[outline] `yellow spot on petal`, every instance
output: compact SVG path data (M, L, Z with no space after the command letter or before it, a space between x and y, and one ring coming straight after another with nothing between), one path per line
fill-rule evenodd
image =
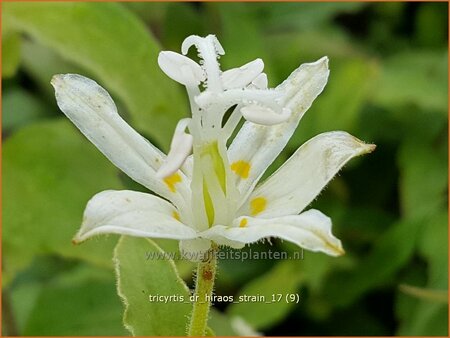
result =
M175 185L180 182L182 181L182 180L181 176L177 173L174 174L165 178L164 177L164 181L168 187L171 192L176 192L176 190Z
M250 162L249 164L248 162L243 160L239 160L231 164L231 170L237 175L241 177L242 178L246 179L249 177L249 173L251 168Z
M172 213L172 217L176 219L178 221L180 221L180 216L178 212L177 211L173 211Z
M253 199L252 199L250 203L251 215L254 216L260 213L266 209L267 201L264 197L257 197Z
M248 220L245 218L243 218L240 222L239 227L243 228L247 226Z

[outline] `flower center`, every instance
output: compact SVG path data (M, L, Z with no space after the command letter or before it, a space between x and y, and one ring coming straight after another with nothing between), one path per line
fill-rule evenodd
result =
M165 179L170 190L175 182L173 178L193 150L192 200L193 204L192 214L195 227L204 230L215 224L229 225L234 217L239 198L239 194L235 181L237 176L245 179L249 177L251 169L250 164L244 161L235 162L230 166L227 155L226 144L242 117L253 123L267 126L282 123L290 118L291 111L283 107L285 93L281 90L267 88L267 76L263 73L264 63L259 58L238 68L222 71L218 61L219 57L225 53L215 36L211 35L204 38L197 36L190 36L182 43L182 54L171 52L161 52L158 58L158 62L161 68L167 75L185 86L187 90L191 107L192 118L181 119L176 128L167 159L158 171L159 178ZM200 62L198 63L188 58L186 54L193 45L198 50ZM223 121L225 113L230 107L235 107L227 122ZM258 212L265 208L258 205Z
M218 143L216 140L203 146L201 152L201 161L207 164L203 167L206 169L203 176L203 198L209 227L211 227L214 223L216 213L214 206L218 204L213 202L213 198L217 192L217 182L222 192L225 196L227 192L226 183L226 174L224 162L219 152ZM217 197L220 199L221 194ZM209 186L208 182L212 182Z

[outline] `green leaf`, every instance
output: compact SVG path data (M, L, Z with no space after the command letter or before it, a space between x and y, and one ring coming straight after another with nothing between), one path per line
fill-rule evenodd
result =
M416 218L429 217L439 210L444 209L447 202L448 171L447 156L447 148L445 143L437 147L431 144L421 142L421 139L413 138L404 142L400 149L398 160L401 169L400 186L400 194L402 211L405 217L412 219Z
M404 292L404 293L417 298L425 300L446 303L448 303L448 290L437 290L425 288L422 288L410 285L405 284L401 284L399 287L400 291Z
M158 26L162 25L165 20L167 8L170 4L166 2L127 2L123 4L131 10L134 14L138 16L147 24L153 26Z
M14 76L18 69L20 64L20 56L21 38L19 34L15 32L8 32L2 36L2 78L9 78Z
M378 68L375 63L359 58L351 58L349 57L344 60L330 60L330 79L322 94L317 98L300 125L299 129L294 135L291 142L297 145L301 144L310 138L319 133L332 130L345 130L349 132L355 132L361 111L364 106L368 101L371 94L374 82L378 74Z
M221 23L219 39L225 50L226 54L220 61L223 69L238 67L257 58L261 58L264 62L264 71L269 75L272 69L271 60L267 46L265 43L263 34L261 34L259 24L256 16L252 14L252 7L244 3L221 3L217 2L208 4L209 13L213 18L217 18L217 22ZM213 23L217 26L216 22Z
M427 110L438 110L447 115L448 90L447 77L448 70L447 61L447 52L432 52L416 50L413 52L407 52L399 53L388 59L383 64L381 76L376 88L373 93L373 99L374 103L390 108L413 104Z
M122 313L120 299L116 296L114 279L111 272L107 279L95 277L96 270L91 268L82 268L74 273L70 273L62 279L57 279L46 285L42 286L41 291L32 310L28 315L28 319L22 334L27 335L61 336L78 335L102 335L125 336L126 332L121 322ZM70 275L73 280L67 280Z
M233 336L237 335L230 322L230 318L225 314L213 308L211 308L210 315L210 320L209 318L208 324L215 334L215 335L220 336Z
M416 39L421 46L429 48L438 48L443 44L447 43L448 7L446 3L440 3L435 2L431 3L425 3L419 8L416 16L415 31Z
M258 16L263 21L265 26L272 30L284 30L293 29L306 31L312 28L316 28L321 25L327 24L335 15L354 12L360 9L365 4L354 2L328 2L324 3L304 2L293 2L291 3L279 3L275 5L271 3L257 3L251 4L254 14Z
M440 212L436 212L430 219L426 227L423 228L418 247L420 254L428 261L428 273L429 277L428 284L429 288L434 288L447 289L448 287L447 280L448 282L448 213L444 207Z
M396 334L400 336L448 336L448 305L433 301L433 302L415 299L416 302L410 305L412 310L412 312L410 316L400 323L398 330ZM403 295L411 298L411 296Z
M161 38L165 48L176 51L180 49L181 44L187 35L193 35L206 36L212 32L205 29L205 20L207 18L200 9L194 7L192 3L188 2L184 2L172 3L168 2L166 9L166 17L162 25L162 29L163 33ZM183 22L183 25L174 25L173 22ZM146 3L146 5L153 7L156 3Z
M196 265L194 262L184 259L176 259L174 261L178 275L184 280L188 280L192 279L193 272L196 271ZM176 255L179 253L179 241L170 239L154 238L156 239L152 239L156 245L160 247L164 252L169 253Z
M55 111L60 112L56 105L54 88L49 85L49 80L54 74L69 73L84 74L91 77L91 74L86 74L86 71L80 66L65 59L53 49L50 49L43 45L33 40L24 40L22 44L22 67L37 86L41 95L45 97L48 101L54 105Z
M448 306L446 303L448 299L448 215L444 208L442 211L433 215L427 224L422 230L419 243L419 251L423 257L427 259L428 265L428 280L425 288L409 288L410 293L419 298L410 304L410 314L402 322L399 329L399 334L404 335L435 335L448 336Z
M230 317L241 317L249 324L257 330L269 328L282 320L296 304L292 303L286 301L286 295L296 293L302 280L303 276L297 272L297 266L290 261L284 261L277 264L272 270L260 277L253 280L244 287L235 298L238 303L231 304L227 312ZM256 295L264 296L266 301L243 301L239 302L239 297L244 296L258 296ZM282 299L278 299L278 294L282 295ZM272 301L274 296L276 301Z
M3 254L4 284L14 277L15 273L26 267L35 255L49 253L86 260L99 265L111 267L112 250L115 242L115 238L94 240L78 246L71 245L71 240L80 225L84 208L88 200L95 194L103 190L121 188L115 167L92 145L79 134L69 121L58 120L33 124L23 128L6 140L3 150L3 194L4 198L2 222L3 226Z
M378 239L369 255L359 261L358 265L351 270L338 272L329 276L327 286L324 290L324 294L327 299L334 304L342 307L347 306L355 301L365 293L372 289L379 287L390 281L394 275L411 257L417 242L418 235L422 225L422 222L403 221L395 224Z
M185 335L187 326L187 320L191 307L189 299L190 293L182 279L178 276L174 262L168 259L155 260L146 260L148 252L164 253L154 242L148 239L126 237L122 237L117 244L114 254L118 292L125 305L124 324L133 335L140 336L174 336ZM177 298L167 301L151 301L149 296L171 296Z
M176 86L157 68L158 44L143 24L125 7L117 3L67 3L45 2L37 3L25 2L23 3L8 3L3 6L3 18L11 27L29 35L41 43L55 50L65 58L81 66L94 75L100 84L117 95L125 104L134 122L139 129L147 133L167 149L172 131L177 121L187 109L183 97Z
M20 87L13 87L13 88L6 90L3 95L2 106L2 128L9 131L16 129L33 122L48 115L49 108L38 98L29 92Z

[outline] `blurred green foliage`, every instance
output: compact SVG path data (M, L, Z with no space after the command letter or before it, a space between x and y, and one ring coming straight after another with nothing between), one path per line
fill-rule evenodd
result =
M329 55L331 73L329 83L302 121L293 139L268 171L272 172L309 137L328 130L345 130L366 141L377 144L376 152L349 164L312 205L332 217L336 234L343 242L348 254L338 259L306 251L303 261L220 261L216 295L300 293L300 304L217 304L209 325L218 336L242 333L233 322L238 315L254 329L268 335L448 335L448 307L446 295L448 282L448 128L448 88L447 3L21 3L2 3L2 115L4 142L3 155L3 335L127 335L121 323L123 305L116 294L112 258L116 237L98 238L75 248L69 241L79 226L85 204L94 193L107 189L135 188L58 111L49 82L52 74L74 72L90 76L111 92L125 118L151 141L166 151L177 120L189 110L182 88L165 77L156 64L157 55L160 49L178 50L186 35L215 33L228 53L221 58L223 68L235 67L261 56L271 86L276 85L301 63ZM123 267L135 284L150 289L155 287L149 266L136 260L140 251L154 248L144 240L124 239L116 252L116 260L129 260ZM163 332L149 322L151 334L177 334L182 329L168 306L165 310L146 309L146 313L154 313L174 331ZM176 261L180 276L192 287L192 263ZM274 239L272 250L296 251L295 246ZM160 268L168 281L177 277L169 265ZM157 241L166 250L174 250L177 244L171 241ZM268 244L255 244L251 250L264 250ZM125 297L139 297L125 286ZM140 312L130 308L129 323ZM126 248L135 255L119 257Z

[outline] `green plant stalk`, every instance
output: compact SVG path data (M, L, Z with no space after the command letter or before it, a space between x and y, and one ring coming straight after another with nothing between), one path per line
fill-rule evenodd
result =
M216 255L217 247L214 243L212 248L208 253L206 260L198 264L194 300L188 331L188 336L205 336L206 329L211 303L211 298L215 280L217 261Z

